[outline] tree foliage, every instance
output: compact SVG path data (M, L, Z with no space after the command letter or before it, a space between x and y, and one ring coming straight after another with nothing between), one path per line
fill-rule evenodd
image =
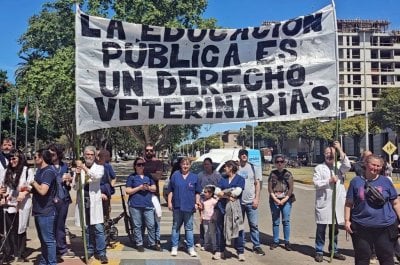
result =
M398 134L400 134L400 96L399 91L398 93L399 88L391 88L389 89L385 89L382 94L381 99L378 103L372 115L373 122L382 128L390 128Z

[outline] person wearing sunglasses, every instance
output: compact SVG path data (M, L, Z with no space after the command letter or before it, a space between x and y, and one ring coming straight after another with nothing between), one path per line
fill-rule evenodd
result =
M128 202L130 215L132 219L132 223L134 224L134 234L136 246L139 252L144 252L142 229L142 222L143 219L148 232L149 249L160 251L160 247L156 244L155 237L155 231L154 208L152 200L152 196L156 190L155 182L151 177L144 174L145 160L138 156L134 161L133 165L134 169L134 173L129 176L126 182L126 192L129 196Z
M284 239L285 248L288 252L292 250L290 243L290 217L293 199L293 185L294 185L292 173L285 168L286 164L285 155L279 154L274 157L274 164L276 169L272 170L268 179L268 183L269 201L272 217L273 242L270 247L271 251L279 246L279 228L281 217L282 215L282 220Z
M5 242L3 254L5 254L3 258L7 262L12 261L21 262L25 261L24 256L26 248L27 235L26 231L28 226L30 214L32 206L32 199L27 185L33 180L34 176L33 170L29 169L26 162L25 156L21 150L12 150L9 154L9 163L6 169L5 175L0 175L0 182L2 185L0 189L0 193L3 198L2 202L8 205L4 211L6 223L6 230L8 234Z

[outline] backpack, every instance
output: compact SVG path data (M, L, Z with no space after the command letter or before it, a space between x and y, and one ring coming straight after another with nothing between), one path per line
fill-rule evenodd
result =
M280 181L284 186L285 192L286 194L289 189L289 179L291 175L289 171L285 169L283 169L282 173L278 173L280 172L278 170L274 170L271 172L270 179L273 173L276 177L277 175L277 180ZM292 203L296 201L296 198L294 193L292 191L292 193L289 199ZM282 182L279 180L283 180L283 182ZM269 178L268 182L270 180ZM273 188L275 187L274 185Z
M365 197L367 201L368 204L373 208L380 208L389 200L386 200L381 192L375 187L371 185L370 184L368 180L364 179L365 181L364 190L365 188Z

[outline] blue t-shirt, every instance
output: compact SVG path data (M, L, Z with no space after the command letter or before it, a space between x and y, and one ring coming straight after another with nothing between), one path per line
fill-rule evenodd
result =
M56 171L53 170L51 166L46 166L48 167L38 169L35 175L34 179L39 185L44 184L49 186L49 190L45 195L41 195L37 192L35 188L32 189L33 197L32 215L36 216L50 216L55 214L55 204L53 200L55 194L54 194L56 182L57 175Z
M109 199L115 192L114 186L113 188L110 181L116 179L116 175L111 164L107 162L103 165L104 167L104 174L101 180L100 185L101 193L105 194Z
M58 198L63 200L66 202L70 202L72 201L69 193L70 187L65 184L62 179L63 175L68 172L68 167L65 163L61 162L58 168L54 165L51 166L52 168L57 174L58 192L57 196Z
M147 190L142 190L130 195L129 198L128 203L130 207L139 208L154 207L152 201L152 195L153 193ZM141 185L146 183L150 186L155 184L155 183L151 177L145 176L141 177L140 175L133 174L128 177L128 178L126 182L126 187L136 188L137 187Z
M181 171L175 171L171 177L168 188L168 192L173 192L172 203L174 209L179 209L184 212L193 212L195 209L195 202L196 192L197 194L201 193L201 187L198 181L198 176L190 171L188 175L185 180L182 175Z
M225 175L221 178L218 184L218 187L222 190L233 188L240 187L243 192L245 185L245 179L239 175L236 174L233 178L229 184L229 178ZM222 214L225 214L225 209L228 199L226 198L220 198L218 201L218 208ZM241 200L242 192L237 198L237 199Z
M396 221L397 217L394 211L390 200L393 200L397 198L397 192L391 181L387 177L381 176L374 180L369 182L370 185L377 188L383 195L387 201L382 208L374 208L369 205L365 197L365 179L359 176L352 178L350 183L346 198L347 199L353 202L353 209L351 209L351 221L356 223L365 227L386 227L392 225Z

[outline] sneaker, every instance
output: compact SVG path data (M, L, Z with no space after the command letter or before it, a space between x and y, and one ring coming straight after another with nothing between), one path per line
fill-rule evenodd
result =
M315 258L314 258L316 262L323 262L323 255L319 253L316 253Z
M61 258L73 258L75 257L75 253L73 251L69 250L66 251L68 252L66 252L62 254L61 253Z
M335 254L334 252L333 258L338 260L342 260L342 261L346 260L346 258L343 254L336 252Z
M288 251L292 251L292 247L291 247L290 243L285 243L285 249Z
M107 264L108 263L108 259L107 256L103 255L101 256L99 256L100 263L103 264Z
M242 262L244 262L246 260L244 254L239 254L238 256L238 260Z
M270 246L270 250L272 250L278 247L280 245L276 243L272 243Z
M189 252L188 250L190 256L193 257L197 257L197 252L193 249L195 248L189 248Z
M143 245L139 245L138 247L137 245L137 251L140 252L144 252L145 251Z
M203 247L200 247L201 252L202 251L205 251L206 250L205 247L201 246Z
M265 252L260 248L262 247L257 246L259 247L255 247L253 250L254 253L258 255L263 256L265 255Z
M172 247L171 252L171 256L177 256L178 252L177 254L178 251L178 247Z
M195 247L200 248L203 246L199 243L197 243L196 242Z
M376 264L377 262L377 258L375 257L371 257L370 260L369 264Z
M221 258L221 252L215 252L215 253L212 258L214 260L220 260Z

